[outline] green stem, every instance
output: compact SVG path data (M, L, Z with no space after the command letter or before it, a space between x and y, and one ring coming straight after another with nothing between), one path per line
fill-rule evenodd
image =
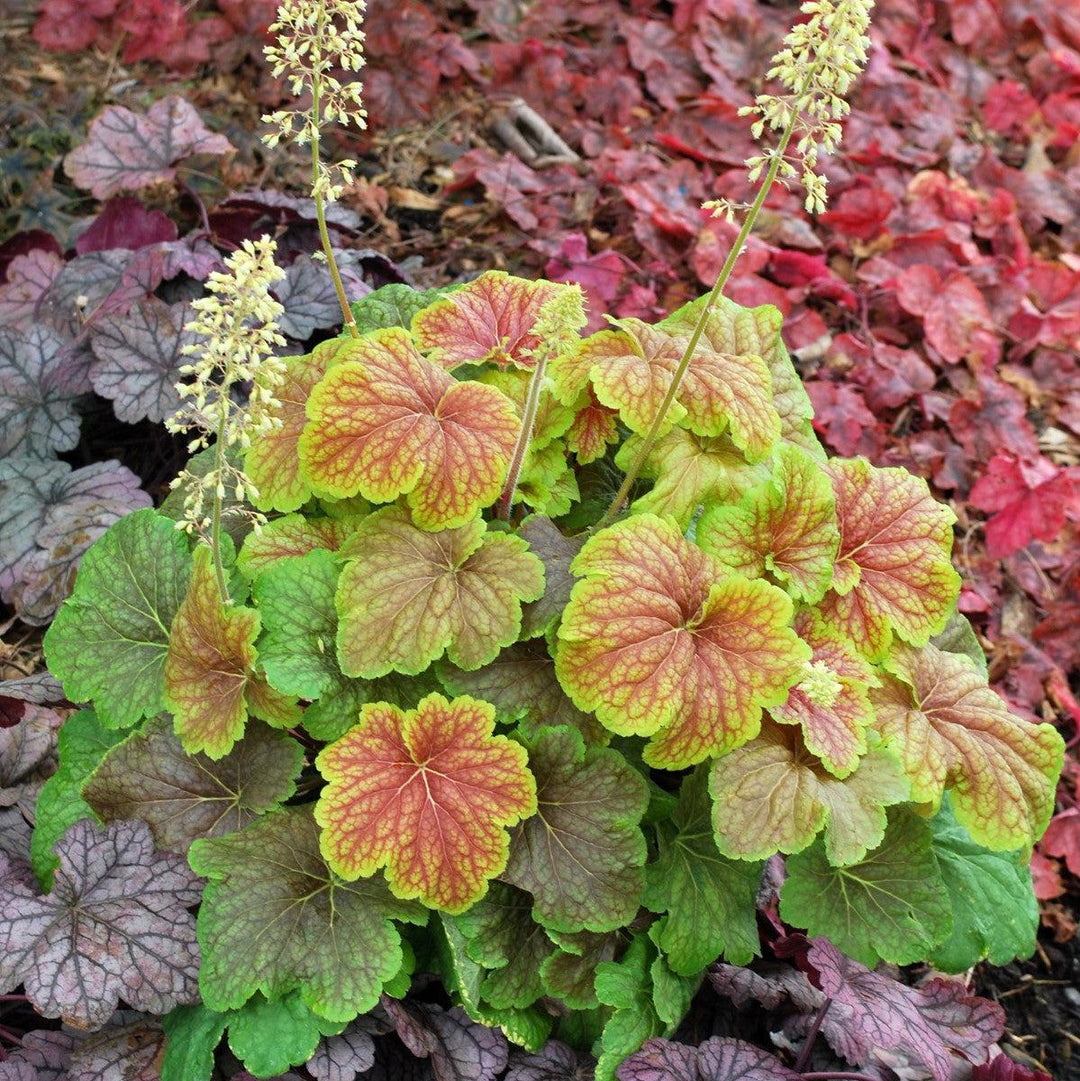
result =
M211 547L217 581L223 601L226 605L231 603L222 557L221 524L223 499L219 487L223 482L225 463L225 433L228 414L228 387L223 385L220 406L220 415L215 446L215 475L217 479L213 495L211 526Z
M541 396L546 365L546 355L542 355L537 362L530 381L523 410L522 423L512 456L505 485L497 506L497 517L509 522L513 501L513 497L531 438Z
M614 499L597 527L601 529L611 524L622 508L633 485L653 448L656 439L663 426L666 415L679 389L715 304L724 289L767 196L777 176L793 132L798 115L795 110L780 140L760 189L744 220L739 233L704 304L660 407Z
M351 311L335 257L332 248L325 216L325 201L320 188L321 167L319 125L320 121L320 79L316 75L312 85L312 114L314 122L311 143L312 175L312 187L318 225L322 245L342 313L344 324L348 329L352 338L357 339L361 336Z

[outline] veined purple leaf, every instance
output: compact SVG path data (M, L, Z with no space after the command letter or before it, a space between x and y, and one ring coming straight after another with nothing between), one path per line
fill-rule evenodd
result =
M48 672L44 670L32 675L10 680L0 681L0 699L6 698L26 703L55 707L69 705L60 683Z
M741 1007L755 1001L769 1010L775 1009L787 998L800 1010L807 1013L819 1009L826 997L812 985L804 973L788 965L769 967L760 964L754 970L725 963L715 963L708 968L708 977L717 993L732 1000L735 1005Z
M877 1052L898 1050L922 1064L937 1081L950 1081L952 1050L976 1064L985 1061L990 1047L1004 1031L1004 1012L997 1004L968 994L961 983L934 979L925 988L912 988L888 976L874 972L843 954L825 938L810 939L808 962L816 969L822 991L833 1000L825 1016L820 1030L839 1055L860 1066L870 1063Z
M52 709L29 705L17 725L0 729L0 807L11 807L24 802L24 791L28 788L36 788L55 767L55 759L52 754L56 746L56 735L62 720ZM29 802L29 810L33 810L33 801Z
M580 1054L562 1042L549 1039L536 1054L527 1054L516 1050L511 1052L509 1065L503 1081L589 1081L594 1075L595 1062L591 1057Z
M8 267L6 283L0 287L0 326L19 326L27 324L34 319L39 304L64 264L62 259L55 253L41 249L35 249L24 255L16 256Z
M97 199L105 199L122 191L135 191L175 177L177 163L196 154L225 154L235 149L224 136L213 134L203 123L196 110L182 98L172 95L154 103L144 116L120 106L108 106L91 125L86 142L65 157L65 169L76 185L90 191Z
M631 1055L617 1068L616 1075L620 1081L798 1081L800 1075L784 1066L774 1055L749 1043L731 1038L712 1037L696 1048L659 1038L649 1039L639 1052Z
M86 1029L99 1029L110 1019L121 996L133 1007L162 1015L177 1005L197 1002L199 954L194 919L187 910L199 901L200 882L179 856L155 853L149 828L142 822L116 822L103 831L86 818L72 826L55 848L60 862L51 892L41 897L20 875L7 873L0 880L0 988L7 992L23 982L29 1000L40 1013Z
M302 253L285 269L286 277L271 290L285 309L278 326L285 335L304 342L316 331L341 324L342 314L331 274L327 264ZM370 291L353 272L348 280L343 279L349 301L357 300Z
M205 281L212 271L221 270L224 265L221 255L201 233L191 233L181 239L149 245L138 250L125 270L122 279L124 285L135 283L153 283L147 292L154 291L162 281L170 281L182 273L198 281Z
M507 1066L508 1048L505 1036L499 1031L475 1022L458 1006L446 1012L436 1005L419 1002L403 1003L384 997L382 1003L394 1024L400 1039L415 1056L430 1059L436 1081L491 1081Z
M59 333L44 325L37 324L24 331L11 328L0 329L0 457L20 455L46 459L58 452L73 449L79 439L80 421L72 406L79 393L68 390L65 380L65 362L59 355L64 342Z
M54 1030L37 1030L24 1034L21 1043L11 1054L6 1063L0 1066L1 1072L6 1065L15 1064L10 1076L0 1072L2 1081L72 1081L68 1072L72 1051L79 1038L73 1033Z
M99 251L76 257L61 268L41 303L40 315L62 334L72 339L78 336L86 320L96 315L100 309L121 310L145 294L140 285L123 285L124 274L134 258L134 253L120 249L106 251Z
M178 410L181 400L175 385L181 378L180 367L186 360L182 350L197 341L197 337L183 330L193 313L187 304L168 305L151 296L137 302L126 314L105 315L95 321L88 338L95 358L90 365L90 378L96 393L112 401L117 418L130 424L145 419L158 423Z
M124 504L128 511L151 505L151 497L139 487L139 477L115 460L100 462L72 471L70 465L57 461L44 461L29 457L10 457L0 461L0 598L10 602L17 582L21 581L27 562L38 549L37 537L50 510L86 499Z
M306 1070L318 1081L355 1081L358 1075L366 1073L375 1063L375 1046L372 1036L386 1031L386 1026L380 1024L367 1014L352 1022L340 1035L323 1037L311 1059L306 1064Z
M108 1025L99 1031L78 1037L71 1053L67 1081L161 1081L160 1057L163 1051L165 1036L158 1019L138 1014L134 1011L119 1011Z

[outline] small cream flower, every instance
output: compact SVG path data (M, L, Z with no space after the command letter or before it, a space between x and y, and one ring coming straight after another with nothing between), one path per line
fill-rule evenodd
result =
M839 121L849 112L846 95L867 61L868 28L874 0L808 0L800 9L811 18L795 26L785 40L785 48L775 55L768 77L778 79L790 93L781 95L758 95L755 103L740 112L759 116L752 129L755 138L760 138L766 127L782 133L792 126L796 152L801 162L801 181L806 191L806 209L814 213L826 209L826 178L816 172L819 155L833 153L840 144L842 129ZM781 152L779 148L747 160L752 182L771 164ZM783 181L795 178L799 172L789 160L781 160L778 177Z
M170 432L195 433L188 445L189 454L207 447L213 439L218 449L215 467L201 477L186 469L170 485L185 488L184 517L177 527L205 534L212 524L208 511L230 492L239 500L253 500L258 494L241 469L229 461L229 450L245 451L255 439L280 427L273 390L284 378L284 365L273 349L286 343L275 325L284 308L268 294L271 286L286 276L274 261L275 242L266 235L256 242L249 241L226 259L227 273L212 272L205 285L210 295L191 302L196 314L184 329L205 339L201 343L186 346L183 352L198 358L180 369L186 380L176 385L184 404L165 424ZM240 383L252 383L247 406L240 406L232 392Z

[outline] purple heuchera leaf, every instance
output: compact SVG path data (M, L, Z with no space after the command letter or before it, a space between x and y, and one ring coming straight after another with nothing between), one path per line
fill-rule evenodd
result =
M323 1037L311 1059L306 1064L307 1071L318 1081L355 1081L358 1075L365 1073L375 1064L375 1046L371 1033L385 1030L365 1016L353 1021L340 1035Z
M952 1050L974 1063L985 1062L989 1049L1004 1031L1004 1012L997 1004L968 994L962 985L954 981L933 980L921 988L912 988L870 970L839 952L826 938L811 939L807 960L817 970L821 989L832 1000L820 1030L839 1055L858 1065L867 1065L878 1051L898 1050L924 1065L936 1081L950 1081Z
M158 1020L132 1011L118 1011L108 1026L94 1033L77 1036L71 1052L67 1081L160 1081L161 1075L160 1059L164 1048L165 1035Z
M9 991L22 982L31 1004L45 1017L58 1017L83 1029L99 1029L111 1018L121 994L128 1005L162 1015L178 1005L197 1002L199 953L194 918L187 910L201 897L200 881L177 855L155 854L149 828L142 822L117 822L102 830L88 819L72 825L55 849L60 861L51 893L40 897L16 871L0 878L0 990Z
M68 366L60 354L65 341L57 332L44 325L35 325L24 331L12 328L0 329L0 457L23 455L45 459L59 452L73 449L79 439L80 421L72 406L81 391L70 389Z
M225 154L235 149L224 136L213 134L203 123L196 110L182 98L173 95L155 102L144 116L120 106L110 106L91 124L86 142L68 154L65 160L65 169L76 185L90 191L97 199L105 199L122 191L134 191L174 178L176 163L195 154Z
M107 251L98 251L79 256L65 264L54 280L40 307L40 314L56 329L68 338L74 339L78 336L86 320L95 316L101 310L123 310L145 294L141 285L132 283L124 284L124 275L136 255L128 250L116 249Z
M96 463L73 471L67 463L24 457L11 457L0 461L0 598L7 602L12 601L17 583L21 582L28 562L38 549L38 535L51 511L67 507L74 513L86 508L84 499L121 505L128 511L151 506L151 497L139 487L139 477L115 460Z
M446 1012L434 1004L398 1002L383 996L382 1004L393 1023L400 1039L413 1054L422 1058L429 1058L437 1081L491 1081L505 1068L508 1058L507 1042L502 1033L475 1022L458 1006Z
M94 390L103 397L111 399L117 418L130 424L146 418L158 424L180 407L180 397L174 385L181 379L180 367L186 360L182 349L197 342L196 336L184 331L184 327L193 315L187 304L168 305L152 296L138 302L125 314L104 315L96 321L90 332L90 346L94 356L89 371Z
M0 1081L53 1081L72 1081L68 1073L72 1051L78 1038L74 1033L52 1030L37 1030L24 1034L19 1046L13 1050L5 1063L0 1064ZM9 1073L3 1072L6 1067Z
M617 1068L616 1075L620 1081L798 1081L800 1075L787 1068L772 1054L746 1042L728 1038L712 1037L696 1048L663 1039L649 1039L640 1051L630 1056Z
M515 1051L511 1053L509 1065L503 1081L590 1081L594 1074L595 1061L591 1057L580 1054L562 1042L549 1039L537 1053L531 1054Z
M22 801L23 789L34 784L38 776L42 779L55 768L55 762L47 761L56 745L56 734L63 719L53 710L38 706L28 705L16 726L0 728L0 807L11 807Z
M130 196L117 196L107 202L91 225L81 234L76 243L76 252L81 255L96 251L121 248L135 250L151 244L176 240L178 235L177 226L162 210L147 210L140 201Z
M38 306L64 264L62 259L55 253L41 249L35 249L13 259L7 271L6 283L0 287L0 326L25 326L34 319Z
M717 993L732 1000L735 1006L743 1007L753 1000L771 1011L788 999L802 1012L813 1012L825 1002L825 996L812 985L804 973L790 966L760 966L761 971L719 962L708 968L708 977Z
M285 309L279 320L279 327L284 334L304 342L317 330L337 325L341 322L341 310L330 271L327 265L314 259L309 255L301 254L287 267L285 279L273 288L272 292ZM343 280L349 301L357 300L371 291L353 271Z

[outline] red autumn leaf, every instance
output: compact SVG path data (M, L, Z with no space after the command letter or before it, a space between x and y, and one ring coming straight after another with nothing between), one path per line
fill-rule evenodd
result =
M935 267L919 264L904 270L897 276L897 300L906 311L922 317L928 343L949 363L957 363L969 355L979 360L991 368L999 358L1000 346L990 312L982 295L967 275L960 271L954 271L943 281Z
M895 199L886 189L870 185L863 185L845 190L831 205L831 209L818 216L818 222L832 227L844 235L863 240L871 239L883 230L887 219L895 206Z
M993 513L986 525L987 552L993 557L1001 558L1027 546L1032 540L1053 541L1064 527L1066 518L1080 515L1080 484L1076 470L1057 467L1043 457L1030 463L1005 454L997 454L990 461L986 471L973 486L969 496L972 507Z
M354 345L350 360L333 366L312 391L307 407L308 422L299 442L302 471L316 493L343 499L358 494L376 502L389 502L404 493L419 527L435 530L462 525L499 496L521 423L512 402L498 389L475 382L460 382L418 353L409 333L399 327L370 333Z
M805 389L813 405L813 426L837 452L846 457L865 453L875 458L882 442L877 420L867 407L860 392L855 388L843 383L813 380L805 383Z
M1072 874L1080 879L1080 810L1073 806L1052 817L1040 845L1041 850L1048 855L1062 857Z
M494 736L495 707L467 696L450 699L431 693L413 710L404 711L386 703L364 704L358 724L318 756L317 766L329 782L317 804L316 819L323 828L321 848L330 866L346 880L370 876L383 866L393 893L404 899L419 898L427 906L458 914L485 895L488 881L505 868L509 850L508 827L536 812L536 787L522 747L503 736Z

